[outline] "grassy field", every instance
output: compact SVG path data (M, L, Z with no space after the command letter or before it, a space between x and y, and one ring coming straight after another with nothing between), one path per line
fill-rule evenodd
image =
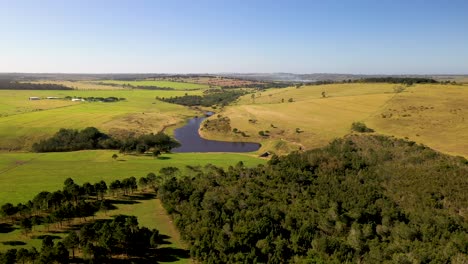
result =
M206 138L263 142L261 151L270 150L279 153L284 153L301 148L306 149L324 146L331 140L349 133L352 122L363 121L380 133L408 138L427 145L437 150L452 154L468 156L468 86L440 85L415 85L407 88L401 93L394 93L395 84L331 84L333 85L306 86L299 88L273 89L257 94L254 99L250 94L240 98L236 105L226 107L220 114L230 118L231 126L247 133L250 137L244 137L239 134L200 131ZM262 137L257 133L269 130L270 137ZM393 115L390 119L383 116L393 111ZM321 96L324 91L326 97ZM211 119L218 118L214 115Z
M130 81L108 80L105 80L101 81L96 81L98 82L108 84L128 85L135 86L150 86L165 87L172 88L178 90L188 90L205 89L209 88L209 86L205 84L201 84L184 82L178 82L162 80L146 80Z
M80 184L87 182L94 183L104 179L108 184L113 180L134 176L138 178L150 172L157 173L163 167L174 166L180 168L184 173L186 165L203 166L208 163L225 167L235 164L242 160L247 166L251 166L266 162L265 160L257 158L252 155L246 154L224 153L183 153L165 154L158 158L127 155L120 155L117 160L112 160L112 155L118 152L102 150L100 151L87 151L56 153L0 153L0 185L4 189L0 193L0 205L9 202L13 203L26 202L39 192L45 190L50 191L61 189L66 178L70 177Z
M166 97L184 95L185 91L160 91L138 90L102 91L86 91L82 90L64 91L15 91L1 90L0 95L0 149L10 150L21 149L28 149L35 141L49 136L62 128L81 128L92 126L109 133L118 133L122 131L145 132L157 132L168 126L177 124L198 113L180 105L171 104L155 100L155 96ZM96 97L122 97L128 100L112 103L104 103L74 102L62 100L50 100L28 101L29 96L45 97L50 96L63 97L67 96ZM190 94L200 94L202 91L191 91Z

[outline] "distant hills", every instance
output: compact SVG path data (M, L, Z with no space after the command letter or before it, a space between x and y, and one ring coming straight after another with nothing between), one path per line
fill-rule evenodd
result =
M260 81L291 82L306 82L329 81L358 80L359 79L373 77L400 77L423 78L433 78L437 80L462 80L463 82L468 80L468 75L411 75L383 75L350 74L328 73L314 73L306 74L284 73L200 73L180 74L158 73L124 74L115 74L111 73L99 74L95 74L79 73L75 74L67 73L0 73L0 80L14 80L18 81L39 80L74 80L78 81L87 80L104 80L102 79L128 80L170 77L200 77L204 76L215 77L215 76Z

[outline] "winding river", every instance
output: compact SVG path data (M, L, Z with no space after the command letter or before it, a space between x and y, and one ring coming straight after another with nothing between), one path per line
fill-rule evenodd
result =
M201 124L206 117L196 117L190 119L186 125L182 127L175 130L174 133L175 139L181 143L181 147L173 149L173 152L179 152L177 153L186 152L250 152L258 150L260 148L260 144L256 143L244 142L232 142L209 140L203 138L199 135L198 131Z

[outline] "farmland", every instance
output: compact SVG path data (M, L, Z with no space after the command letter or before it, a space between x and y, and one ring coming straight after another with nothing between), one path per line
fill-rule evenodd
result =
M14 150L19 149L29 149L33 142L51 135L61 128L82 128L90 126L94 126L107 133L134 132L157 132L169 126L177 124L198 113L181 106L155 100L155 96L166 97L184 95L185 91L163 91L129 90L111 91L107 90L97 91L74 90L70 91L6 91L0 91L1 100L0 109L0 149ZM49 100L27 101L30 96L46 97L51 96L63 97L67 96L88 97L107 97L112 96L127 99L120 102L106 103L72 102L68 100ZM189 94L198 94L202 91L194 91Z

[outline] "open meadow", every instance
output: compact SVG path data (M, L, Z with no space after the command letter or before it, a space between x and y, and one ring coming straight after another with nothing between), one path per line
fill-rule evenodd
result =
M294 87L283 89L272 89L253 95L249 94L240 98L236 104L226 107L219 114L230 119L230 128L245 132L248 137L244 137L241 133L200 130L202 135L211 139L224 139L262 142L261 151L272 151L278 153L286 153L300 148L309 149L323 146L333 139L343 136L351 132L350 127L353 122L362 121L379 133L410 139L446 153L468 156L468 86L457 85L421 84L408 87L396 84L370 84L354 83L352 84L336 84ZM216 114L208 120L214 120L218 118ZM397 92L401 87L405 90ZM263 135L258 134L263 131Z
M62 188L64 180L72 177L79 185L88 182L94 183L102 180L109 182L118 179L127 178L133 176L139 178L146 175L150 172L158 173L161 168L172 166L180 169L181 175L185 174L187 165L196 166L202 166L209 164L225 167L237 164L240 160L247 166L253 166L266 162L266 160L257 158L248 154L224 153L181 153L165 154L157 158L150 156L140 156L118 154L118 151L98 150L94 151L85 151L54 153L0 153L0 185L4 189L0 193L0 205L9 202L14 203L25 202L41 191L54 191ZM115 161L111 156L116 153L120 156Z
M5 150L29 149L32 144L37 141L53 134L61 128L82 128L93 126L107 133L136 132L143 133L156 132L185 121L188 117L200 114L185 107L154 100L157 96L162 97L181 96L186 93L199 95L202 91L172 91L126 90L112 91L108 90L92 91L81 90L59 91L18 91L0 90L0 149ZM46 100L28 101L31 96L43 97L54 96L62 98L66 96L77 97L112 97L125 98L126 100L112 103L90 102L72 102L68 100Z

